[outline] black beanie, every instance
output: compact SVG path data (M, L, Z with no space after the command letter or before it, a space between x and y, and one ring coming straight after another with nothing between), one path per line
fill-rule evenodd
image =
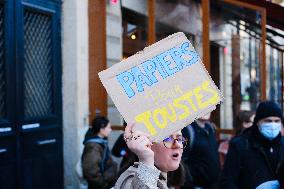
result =
M254 125L256 125L258 121L264 118L272 116L279 117L281 120L282 122L282 112L280 107L279 106L279 105L272 101L264 101L259 104L257 108L254 120Z

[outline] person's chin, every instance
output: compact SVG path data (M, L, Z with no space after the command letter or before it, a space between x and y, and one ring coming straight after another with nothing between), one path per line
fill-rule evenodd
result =
M178 169L180 162L181 161L174 161L176 162L172 162L170 166L168 167L169 171L173 171Z

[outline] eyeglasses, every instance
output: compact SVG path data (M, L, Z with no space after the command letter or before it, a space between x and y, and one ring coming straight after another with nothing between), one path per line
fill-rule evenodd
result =
M179 145L181 149L184 149L186 147L187 143L188 140L185 138L181 136L176 137L178 138L174 138L171 136L166 138L163 141L164 146L167 148L174 148L175 140Z

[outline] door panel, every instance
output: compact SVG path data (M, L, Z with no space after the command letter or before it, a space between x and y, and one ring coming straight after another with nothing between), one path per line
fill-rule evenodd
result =
M63 188L62 122L61 78L60 15L61 4L59 0L0 0L0 188L15 189L50 188Z
M20 49L22 61L18 68L23 71L19 73L19 85L22 90L18 93L19 98L23 100L19 108L20 115L19 122L21 154L21 160L22 168L21 170L23 189L51 188L58 189L63 188L63 174L62 145L61 96L60 64L60 59L58 51L60 52L59 7L51 3L49 5L45 2L32 0L34 1L24 1L23 6L22 32L23 38L22 45Z
M15 124L13 124L14 120L15 113L13 108L11 108L15 106L15 90L14 92L15 86L15 79L11 77L14 73L10 72L15 68L12 65L13 57L11 56L14 51L11 47L11 43L13 44L12 34L11 33L10 28L13 26L11 22L12 18L12 14L13 8L11 2L4 1L0 1L0 136L10 134L15 132ZM7 43L8 39L10 43ZM10 10L12 11L5 11Z
M14 25L11 22L12 18L13 8L11 1L0 1L0 188L14 189L17 188L17 174L17 142L16 129L14 120L15 114L15 109L13 109L15 104L15 95L14 91L15 83L14 84L15 79L12 78L11 70L13 69L12 63L13 59L12 54L15 50L11 48L11 44L13 45L13 40L11 31L11 27ZM10 38L9 43L7 43Z
M1 136L0 141L0 162L10 161L11 160L15 161L16 159L16 148L17 150L16 143L16 137L6 136ZM0 165L1 167L1 162Z
M63 189L62 176L61 172L62 170L61 158L59 154L50 153L52 154L50 154L40 154L36 157L32 157L28 159L25 159L23 163L24 164L23 169L23 184L22 188L25 189Z
M17 172L16 165L17 167L16 158L16 137L6 136L1 136L0 139L0 188L11 189L12 189L16 188L16 184L15 180L17 177Z
M18 67L19 73L19 82L21 90L19 92L19 98L23 99L21 102L21 109L20 107L22 125L33 123L39 123L41 128L51 125L60 124L61 120L60 115L61 117L61 82L60 78L61 70L59 53L60 49L59 10L58 6L51 4L47 5L40 2L30 1L25 1L23 5L23 18L21 26L24 28L22 34L23 40L19 49L22 62Z
M52 129L48 130L34 132L31 132L23 133L21 139L22 149L22 153L24 160L25 158L34 157L38 157L39 154L48 154L53 153L57 154L60 153L61 149L62 142L61 135L62 137L61 129Z
M23 174L23 189L35 189L39 188L48 189L58 189L62 188L63 184L62 174L63 170L62 165L62 152L61 154L62 139L61 138L62 134L60 129L54 129L49 131L29 132L23 134L22 142Z
M6 76L5 65L5 61L4 46L5 48L4 39L4 17L4 4L0 3L0 118L2 118L6 117L6 110L5 112L6 106Z
M24 11L24 50L25 48L24 57L23 79L24 113L24 119L27 120L38 119L53 114L53 80L52 47L52 42L51 38L52 34L52 17L36 11L25 8Z
M0 175L0 188L3 189L13 189L17 188L17 184L16 180L17 176L15 169L16 171L16 166L15 162L7 162L3 165L1 165L0 170L1 168Z

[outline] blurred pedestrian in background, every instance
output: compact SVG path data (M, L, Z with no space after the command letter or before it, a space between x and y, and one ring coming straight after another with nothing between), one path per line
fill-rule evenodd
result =
M85 136L84 144L84 148L82 156L82 161L83 177L87 180L88 184L88 189L106 189L110 188L114 185L116 177L117 171L117 164L113 161L109 150L107 138L111 131L111 126L109 121L106 117L100 116L96 116L92 122L92 127L90 128Z
M220 163L222 168L228 151L229 146L229 142L233 136L238 135L244 131L246 129L252 126L255 114L256 113L252 111L248 111L244 110L245 111L241 111L236 118L236 126L234 129L234 134L229 137L221 142L220 143L218 150L220 158Z
M282 125L281 121L282 119L282 112L279 106L275 103L271 101L260 102L257 108L253 124L253 126L245 130L241 134L230 141L229 150L227 155L222 173L220 184L220 188L225 189L241 189L272 188L277 185L278 181L277 182L276 169L278 164L284 157L284 140L280 133Z
M186 144L186 140L182 137L182 133L180 131L172 134L159 143L152 143L149 138L149 135L139 131L133 131L134 124L126 126L125 131L124 138L126 142L129 149L138 156L140 162L137 162L132 166L127 169L119 178L116 183L114 189L167 189L179 186L184 182L184 171L183 167L180 163L183 150Z
M215 129L214 124L210 123L210 119L211 113L199 118L194 122L182 130L183 136L189 139L189 143L188 148L185 149L182 158L184 162L186 168L188 168L190 175L187 174L186 183L182 188L186 189L192 187L196 188L209 189L216 189L220 172L220 165L218 151L218 146L215 134Z
M237 123L234 129L237 136L238 135L246 129L249 128L253 125L253 121L255 116L255 112L254 111L250 111L244 110L245 111L241 111L237 116L236 119L236 123Z

